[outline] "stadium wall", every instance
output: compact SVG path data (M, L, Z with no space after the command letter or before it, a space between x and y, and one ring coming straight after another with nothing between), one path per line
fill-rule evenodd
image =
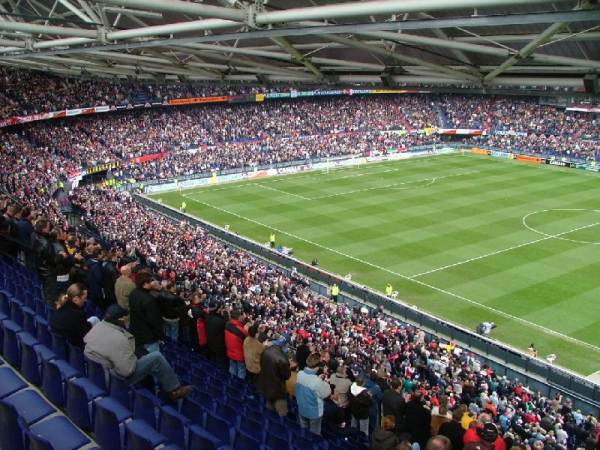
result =
M518 380L549 397L559 393L572 398L576 407L593 414L600 415L600 387L574 373L562 368L554 366L542 360L530 357L519 350L489 338L481 336L469 330L422 311L399 300L393 300L373 290L273 250L261 244L244 237L239 236L213 224L181 212L176 209L153 200L143 195L136 194L134 198L142 204L178 222L183 220L206 228L216 237L245 250L269 262L289 270L295 267L298 273L312 280L310 288L326 296L328 287L335 282L340 286L342 300L354 304L376 307L382 306L386 312L406 322L422 328L438 338L456 341L459 346L475 353L481 358L482 362L494 368L497 374Z

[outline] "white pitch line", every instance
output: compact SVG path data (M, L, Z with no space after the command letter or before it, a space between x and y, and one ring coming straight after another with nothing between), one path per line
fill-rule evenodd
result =
M464 176L472 173L476 173L479 171L469 171L464 173L445 175L446 176L433 177L425 178L412 181L388 184L388 185L365 188L348 191L332 194L314 197L310 198L312 200L317 200L329 198L357 193L370 191L375 190L381 190L393 188L398 186L402 186L427 181L431 182L428 184L433 184L434 181L447 178L454 177Z
M195 202L231 215L241 219L275 231L279 233L307 243L325 250L374 268L391 274L438 292L480 307L502 316L540 330L546 333L591 349L600 353L600 347L594 345L580 340L519 317L467 298L458 294L448 291L416 279L412 279L407 276L375 264L312 241L299 236L271 226L217 206L201 201L197 200L189 196L185 195L183 196Z
M300 195L288 192L275 188L267 186L263 184L257 183L253 184L262 188L277 192L291 196L304 200L311 200L310 198Z
M486 258L534 244L551 239L559 238L564 235L585 229L600 225L600 222L596 222L591 224L579 227L559 233L555 235L546 235L545 237L506 248L468 259L466 260L440 267L416 274L407 277L412 279L440 271L455 267Z

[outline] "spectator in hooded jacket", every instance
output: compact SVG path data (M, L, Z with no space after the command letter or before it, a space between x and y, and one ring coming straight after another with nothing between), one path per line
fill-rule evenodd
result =
M229 372L232 376L236 376L241 379L245 379L246 375L246 370L243 343L248 335L248 329L251 325L250 321L244 325L240 321L244 319L244 313L239 310L233 310L231 314L231 318L225 327L225 343L229 360Z
M357 377L356 381L351 385L350 389L349 398L350 410L352 418L352 426L358 426L361 432L368 436L369 434L369 419L370 411L373 401L370 393L365 386L365 380L361 377Z
M274 410L278 413L280 417L284 417L288 414L286 381L291 377L291 368L288 359L281 346L278 342L268 347L261 353L260 366L260 372L258 376L258 384L259 390L264 396L267 402L267 409Z
M306 367L298 373L295 390L298 407L299 422L302 428L308 428L312 433L321 434L321 427L324 410L324 404L323 400L331 395L331 387L325 379L325 375L317 375L318 370L321 363L321 356L317 353L312 353L306 360Z

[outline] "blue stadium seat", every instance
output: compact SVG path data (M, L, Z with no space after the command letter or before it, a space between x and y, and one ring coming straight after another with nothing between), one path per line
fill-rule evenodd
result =
M189 433L187 450L195 450L199 449L206 450L216 450L220 448L223 444L218 438L212 435L206 431L203 427L196 425L192 425L189 429Z
M85 358L87 369L87 376L96 386L108 392L107 374L103 366L100 364L87 358Z
M12 405L15 409L19 417L26 425L30 425L56 412L56 409L39 394L34 389L25 389L15 393L12 395L3 399L5 403Z
M11 367L3 366L0 369L0 398L4 398L18 391L27 387L27 383L22 380Z
M11 299L10 303L10 307L11 311L10 316L11 320L18 324L21 327L23 327L23 313L22 308L24 307L23 303L15 299Z
M3 426L0 426L0 448L4 449L19 450L24 450L24 438L17 412L15 407L1 400L0 401L0 422Z
M82 348L67 343L68 360L69 364L77 370L82 374L86 374L86 369L85 360Z
M238 417L238 429L248 435L260 442L263 440L264 428L263 424L249 418L243 414Z
M60 407L64 406L65 402L66 384L69 379L82 375L65 361L58 359L57 360L45 361L43 363L42 389L47 398L53 403Z
M217 402L216 406L215 411L219 416L227 421L231 425L236 424L239 415L239 411L227 405Z
M11 320L6 320L1 323L3 331L3 356L9 363L16 367L20 367L20 354L17 337L17 333L23 332L22 328L18 324Z
M66 340L63 336L53 332L50 332L52 343L51 348L56 354L58 358L66 361L68 360L67 349L67 344Z
M122 450L124 442L125 432L125 422L132 418L132 412L110 397L105 397L94 401L94 432L97 442L103 450Z
M39 342L49 348L51 348L52 344L52 339L48 327L48 323L46 319L39 315L35 315L36 331L36 336Z
M17 338L20 348L20 354L21 358L20 363L21 372L28 381L37 386L41 385L41 362L38 353L37 347L40 347L39 342L27 332L17 334Z
M3 292L0 292L0 312L4 314L5 316L9 316L10 314L10 304L8 296Z
M126 432L127 450L154 450L156 446L167 442L167 437L158 432L143 420L132 420L126 424Z
M229 423L223 419L211 413L207 413L205 420L205 429L211 434L218 438L222 442L227 445L231 445L235 436L235 429L231 427Z
M120 402L123 406L127 408L131 408L132 400L132 388L128 381L124 378L119 376L111 371L109 381L109 387L108 391L110 397Z
M90 442L89 438L75 427L65 416L55 416L39 422L29 427L30 450L45 449L49 448L53 450L76 450ZM50 447L44 446L50 442ZM30 444L34 441L34 445Z
M28 307L23 307L23 329L27 332L31 334L32 336L36 336L36 330L35 313L32 309Z
M234 450L254 450L261 449L261 443L250 436L249 436L242 432L238 432L235 437L233 446Z
M183 448L185 445L185 440L186 430L191 424L190 419L180 414L172 406L166 405L160 409L159 427L158 431L167 437L168 440Z
M267 431L265 439L265 444L273 450L289 450L289 441L284 439Z
M133 417L137 420L144 420L153 427L157 427L157 411L161 404L160 400L147 389L137 389L134 391L133 410Z
M66 408L66 412L71 419L77 426L86 431L92 430L93 406L93 401L106 395L106 392L101 389L88 379L83 377L69 380L67 383Z
M205 415L210 409L210 405L205 405L192 399L188 397L184 398L181 407L181 414L182 414L193 422L193 423L203 425L205 421Z
M289 436L287 427L277 420L269 419L268 422L267 431L268 433L286 441L289 440Z

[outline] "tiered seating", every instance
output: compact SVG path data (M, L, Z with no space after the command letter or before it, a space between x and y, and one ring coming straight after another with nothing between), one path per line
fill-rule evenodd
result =
M0 431L0 448L15 450L72 450L91 447L91 439L80 430L90 433L103 450L149 450L159 446L168 450L226 449L251 450L328 450L364 448L359 437L350 438L328 434L326 439L303 430L298 426L296 405L291 401L289 417L282 418L265 407L265 403L250 385L229 374L202 356L176 343L168 342L161 350L177 372L182 382L194 384L195 388L189 397L174 404L158 393L155 379L134 388L114 373L106 374L101 366L85 358L81 349L68 345L63 338L48 329L48 307L43 303L40 286L35 276L12 260L0 258L0 346L3 357L33 385L40 387L46 398L26 383L15 370L0 360L0 419L4 425ZM62 415L57 408L63 408L69 419Z

